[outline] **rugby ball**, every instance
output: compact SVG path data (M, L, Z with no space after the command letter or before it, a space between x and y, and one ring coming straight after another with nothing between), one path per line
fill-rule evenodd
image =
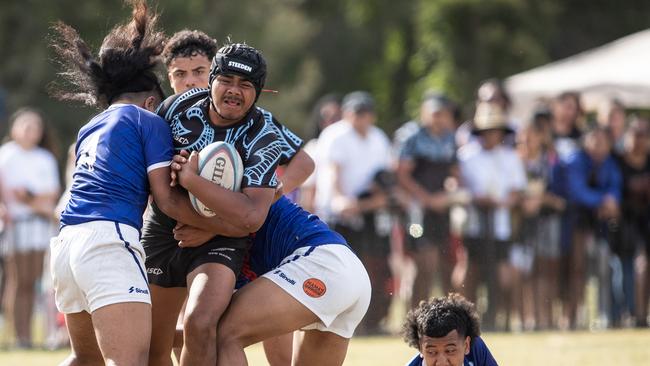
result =
M233 145L220 141L209 144L199 152L199 161L198 174L202 177L226 189L239 192L244 169L242 160L238 152ZM188 192L190 201L195 210L201 215L205 217L213 217L215 213L194 196L191 192Z

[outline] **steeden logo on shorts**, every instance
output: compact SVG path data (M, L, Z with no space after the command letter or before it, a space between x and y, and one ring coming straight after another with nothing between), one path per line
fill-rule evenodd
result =
M303 291L309 296L314 298L318 298L322 296L326 293L326 287L323 281L316 278L310 278L303 282Z

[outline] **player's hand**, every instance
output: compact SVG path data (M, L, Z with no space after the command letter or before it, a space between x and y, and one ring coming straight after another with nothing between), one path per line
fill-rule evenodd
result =
M182 169L182 165L186 163L188 158L190 154L187 150L181 150L179 154L173 156L172 160L172 164L170 165L171 171L170 170L171 178L170 186L175 187L178 183L177 172Z
M176 162L176 161L172 163L172 170L176 170L177 179L179 184L185 188L187 188L186 185L187 181L198 174L198 164L199 156L197 152L192 152L188 158L181 157L177 159L181 162ZM184 163L181 161L185 161Z
M211 239L215 234L211 232L187 225L185 225L180 223L173 229L174 237L178 241L178 245L183 248L197 247L202 245Z
M283 183L280 181L277 186L275 192L273 202L275 202L281 198L284 194Z

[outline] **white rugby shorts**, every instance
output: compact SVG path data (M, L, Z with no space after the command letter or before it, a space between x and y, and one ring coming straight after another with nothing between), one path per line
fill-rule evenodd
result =
M106 305L128 302L139 302L151 304L149 289L144 268L145 253L139 240L139 232L131 226L110 221L91 221L84 224L64 226L57 237L52 238L50 245L51 249L50 267L55 294L56 306L64 314L86 311L90 313Z
M368 309L371 293L371 287L368 275L360 260L348 247L338 244L330 244L314 247L307 247L299 248L290 255L286 257L282 264L275 269L263 275L304 305L319 318L321 321L307 326L302 330L309 330L313 329L332 332L345 338L351 338L356 328Z

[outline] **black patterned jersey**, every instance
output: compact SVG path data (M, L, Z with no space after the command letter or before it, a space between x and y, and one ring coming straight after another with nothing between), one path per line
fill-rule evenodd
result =
M168 122L172 131L174 150L178 152L184 149L190 152L199 151L212 142L223 141L233 144L242 158L244 171L241 187L276 187L278 183L275 171L278 165L286 164L293 158L303 143L301 139L277 121L270 112L258 107L253 108L241 121L233 125L225 127L216 126L210 122L208 112L210 107L209 98L209 90L196 88L170 97L164 101L158 109L156 113ZM155 232L160 225L165 229L157 235L172 235L171 230L175 225L175 221L168 217L153 204L143 229L144 240L148 231Z
M208 113L209 107L208 89L193 89L184 93L170 97L159 107L157 113L167 121L171 127L175 150L199 151L209 144L218 141L225 141L235 146L242 159L244 167L244 174L241 187L276 187L278 182L275 172L278 165L288 162L295 154L300 146L301 140L277 122L271 113L260 108L253 108L240 122L226 127L216 126L210 122ZM286 130L286 135L282 134Z

